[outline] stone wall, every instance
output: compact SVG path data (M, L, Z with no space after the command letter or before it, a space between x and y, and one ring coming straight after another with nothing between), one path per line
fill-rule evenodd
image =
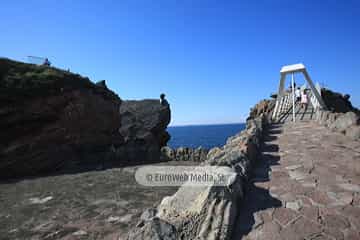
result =
M171 160L174 161L185 161L202 162L206 160L207 154L210 150L200 147L196 148L196 149L185 147L181 147L174 149L171 148L167 146L166 146L161 149L162 155L162 160L167 161Z
M216 166L226 166L229 173L236 173L236 177L230 186L225 187L213 186L202 186L193 187L184 185L173 195L163 199L160 205L153 209L146 210L141 217L138 224L129 233L128 240L159 239L205 239L216 240L229 239L232 233L234 224L238 213L239 201L243 196L243 192L244 184L248 177L253 164L258 158L262 135L267 122L265 115L259 117L247 120L247 128L240 133L228 139L227 143L222 148L213 148L208 152L206 161L201 164L203 167Z
M360 138L360 118L358 114L352 111L349 111L345 113L326 111L328 110L319 110L317 113L316 117L316 121L321 124L327 127L333 131L339 132L344 134L354 140L359 140Z

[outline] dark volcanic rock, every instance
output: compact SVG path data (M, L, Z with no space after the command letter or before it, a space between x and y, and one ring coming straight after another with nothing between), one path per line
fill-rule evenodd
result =
M177 235L176 230L174 226L158 218L154 218L150 220L143 223L143 225L138 225L134 230L129 233L128 240L174 240L178 239L176 233Z
M124 139L125 144L116 149L116 158L124 158L128 161L136 163L151 162L155 162L160 160L160 151L161 147L165 146L170 137L170 136L165 130L170 121L170 111L169 107L161 105L158 100L142 100L140 101L123 101L120 107L121 125L119 129L119 132Z
M169 136L165 130L170 120L170 109L160 105L159 101L152 100L136 101L123 101L103 84L96 85L88 79L72 73L49 67L21 63L5 59L0 59L0 174L1 178L8 178L49 173L59 169L76 169L76 166L103 166L108 163L125 164L159 160L160 147L166 144Z
M351 111L355 112L358 114L360 113L359 110L354 107L353 106L350 101L350 95L346 94L337 93L325 88L321 89L321 94L327 108L333 112L344 113Z

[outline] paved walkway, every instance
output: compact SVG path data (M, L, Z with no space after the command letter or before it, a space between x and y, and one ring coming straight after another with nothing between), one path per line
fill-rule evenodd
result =
M351 141L341 134L334 133L323 127L311 122L302 122L295 125L291 123L275 126L270 129L263 148L263 158L254 171L252 182L248 187L246 196L239 211L239 217L233 239L284 239L288 240L295 239L360 239L360 142Z

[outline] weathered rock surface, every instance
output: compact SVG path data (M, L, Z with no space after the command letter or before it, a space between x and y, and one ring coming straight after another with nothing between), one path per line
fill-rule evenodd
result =
M360 139L360 126L358 125L354 126L350 126L349 128L346 129L345 135L354 140L356 140Z
M339 132L344 134L350 138L354 140L360 139L360 112L357 108L353 107L349 99L351 97L348 95L343 95L339 93L333 92L327 89L322 89L322 96L326 105L329 110L320 110L316 112L316 121L321 124L329 128L333 131Z
M337 113L325 110L319 110L316 114L316 121L322 125L323 125L329 128L333 131L339 132L344 134L354 140L356 140L360 139L360 116L354 112L350 111L345 113Z
M174 240L178 239L176 233L177 235L176 230L174 226L168 223L163 220L156 217L157 218L152 218L141 225L140 226L142 227L142 231L131 232L129 236L129 239L143 240Z
M119 97L106 87L105 82L100 82L97 86L88 79L72 73L49 67L21 63L5 59L0 59L0 178L8 178L48 173L64 169L74 169L78 166L103 166L111 163L120 165L151 161L159 161L160 148L165 145L169 137L165 129L170 120L170 108L159 105L159 101L152 100L136 101L122 101Z
M120 108L120 116L121 118L119 131L120 135L124 138L125 144L113 148L115 161L118 159L125 159L133 164L161 161L160 160L161 147L165 146L170 137L170 136L165 130L170 121L170 109L161 105L158 100L142 100L140 101L122 101Z
M273 99L264 99L257 103L254 107L250 109L249 119L254 119L258 117L262 114L266 116L271 116L271 114L275 106L275 102L277 102Z
M215 148L209 151L206 161L202 163L202 167L211 166L227 166L228 173L236 173L236 177L230 186L191 186L185 183L173 196L165 197L157 208L157 212L156 216L161 221L172 226L177 232L173 235L178 239L229 239L232 233L240 200L243 196L243 183L247 178L251 168L252 164L256 161L261 137L265 123L265 116L247 121L247 128L240 134L228 139L227 143L221 148ZM157 232L156 236L147 239L158 239L159 231L159 227L154 225L153 221L144 221L130 231L128 239L139 239L138 236L145 236L145 233L152 232ZM161 234L165 234L169 231L167 231ZM167 229L171 228L168 225Z
M329 128L332 130L345 133L344 132L351 126L354 125L358 125L359 121L359 116L353 112L349 112L340 115L331 120L331 123L329 124ZM335 115L330 115L333 116Z
M205 161L208 153L208 150L201 147L199 147L195 149L186 147L182 147L175 149L173 149L167 146L166 146L161 149L164 160L185 161L201 162Z

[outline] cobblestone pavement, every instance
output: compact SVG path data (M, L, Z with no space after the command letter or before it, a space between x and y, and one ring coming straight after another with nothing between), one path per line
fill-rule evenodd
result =
M340 134L334 133L323 127L311 122L295 123L274 126L269 130L263 148L263 157L254 170L254 175L249 185L244 199L239 210L239 217L233 239L288 239L360 239L360 142L352 141Z

